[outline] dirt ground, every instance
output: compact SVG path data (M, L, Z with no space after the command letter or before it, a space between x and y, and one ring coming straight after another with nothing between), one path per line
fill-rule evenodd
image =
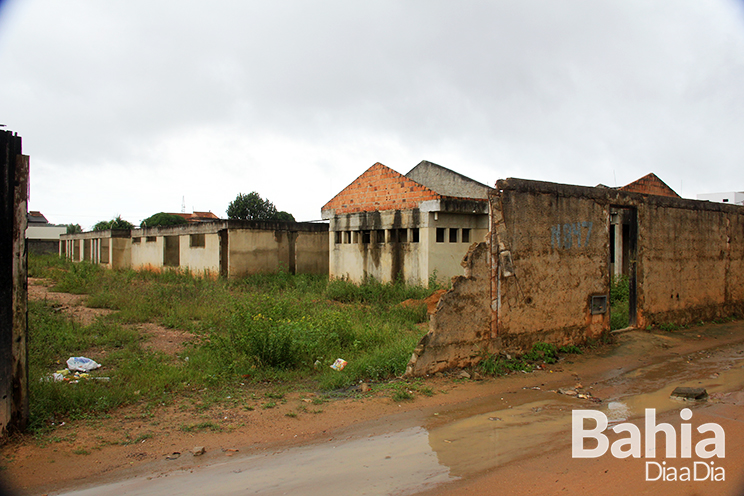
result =
M264 397L268 389L246 384L243 399L255 398L255 409L229 403L200 410L198 401L146 410L135 405L112 413L108 418L75 421L59 426L53 434L36 439L27 436L13 438L1 448L0 474L18 494L55 494L61 491L140 476L157 477L170 473L214 464L247 454L273 452L295 446L371 435L414 423L445 422L439 412L453 411L465 405L534 388L552 390L584 384L595 398L609 398L617 394L619 375L632 376L632 370L664 363L669 359L743 344L744 324L739 322L670 333L631 332L617 335L617 343L574 356L544 370L485 380L462 379L457 373L425 379L425 383L436 393L431 396L416 394L413 401L394 402L385 390L327 401L312 392L293 392L271 402ZM730 468L726 482L713 486L698 483L652 483L628 476L643 460L606 457L599 459L573 460L570 453L570 441L556 444L547 439L542 453L475 473L429 490L429 494L741 494L740 478L744 460L738 447L744 440L743 392L736 389L711 396L710 405L700 411L698 417L721 423L727 433L727 464ZM54 300L66 312L87 323L106 311L85 308L84 297L47 292L42 281L29 281L30 298ZM148 324L140 327L150 338L148 345L174 354L191 335ZM590 401L575 399L581 407L591 408ZM204 447L205 454L194 455L196 447ZM667 420L672 424L681 422L678 417Z

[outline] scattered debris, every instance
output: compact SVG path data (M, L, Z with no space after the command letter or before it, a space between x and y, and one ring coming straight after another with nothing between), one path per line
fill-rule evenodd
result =
M489 417L488 420L493 421L501 421L504 419L497 417Z
M70 369L62 369L55 372L49 377L44 377L39 380L43 382L51 380L55 382L60 382L77 383L81 380L96 380L109 381L110 377L96 377L84 372L77 372L71 373Z
M361 383L359 387L361 392L364 393L368 392L372 389L371 388L367 383Z
M168 460L175 460L179 458L181 454L180 452L174 452L168 455L167 455L165 459Z
M194 456L200 456L207 452L204 446L197 446L192 449L191 452L193 455Z
M678 387L671 393L671 397L676 398L688 400L705 400L708 398L708 394L705 388L683 387Z
M564 395L592 401L594 402L601 403L602 400L591 395L591 393L579 389L583 389L580 384L577 384L575 388L559 388L556 392Z
M67 368L71 371L87 372L101 367L101 365L91 359L84 357L70 357L67 361Z
M459 378L469 379L471 378L471 374L464 370L462 370L458 375Z
M343 370L346 365L347 365L347 361L344 360L340 358L339 358L335 360L335 362L329 367L334 370L339 371Z

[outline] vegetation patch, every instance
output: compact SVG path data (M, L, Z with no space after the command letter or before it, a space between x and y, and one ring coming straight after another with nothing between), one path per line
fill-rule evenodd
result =
M610 326L611 330L623 329L628 327L629 323L629 280L627 276L612 276L610 287Z
M43 431L71 418L95 418L124 405L140 404L144 407L170 404L177 398L193 398L193 408L207 409L228 397L237 398L249 387L272 388L265 396L268 400L284 400L284 391L293 384L314 390L334 390L348 388L360 382L381 381L402 375L412 351L426 330L417 325L427 321L425 305L400 305L405 300L424 300L437 288L392 284L371 280L359 285L315 275L262 274L235 281L213 280L185 271L146 272L106 270L89 263L72 263L55 256L29 256L29 275L54 280L53 290L87 295L88 305L115 310L86 327L56 311L50 302L29 302L29 340L31 431ZM175 357L144 347L145 340L133 324L150 322L196 335ZM88 356L103 365L90 375L106 379L56 383L50 378L72 356ZM341 372L329 367L339 357L349 363Z
M564 346L559 348L552 344L541 342L533 343L532 349L528 352L520 356L513 356L498 354L486 354L477 366L480 372L486 375L495 376L506 375L513 372L531 372L537 367L542 364L553 364L558 362L561 354L580 354L584 352L578 347L574 345Z

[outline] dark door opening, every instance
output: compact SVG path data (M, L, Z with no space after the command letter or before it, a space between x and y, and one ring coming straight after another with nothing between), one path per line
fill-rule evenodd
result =
M228 261L228 255L229 251L228 244L228 229L223 229L218 231L219 241L219 273L220 277L227 278L229 274Z
M179 236L164 236L164 252L163 265L170 267L178 267L180 263L180 246Z
M611 207L609 232L610 236L609 262L610 280L610 311L611 331L635 326L637 322L637 282L636 278L637 240L637 212L635 208Z

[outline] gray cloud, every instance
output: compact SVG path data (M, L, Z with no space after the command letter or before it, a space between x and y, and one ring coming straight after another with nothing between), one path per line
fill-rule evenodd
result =
M707 191L741 189L744 127L744 15L738 2L644 1L303 2L115 2L29 0L12 2L0 12L0 65L4 71L0 120L23 136L26 151L32 155L33 208L43 209L54 221L73 221L76 214L102 218L118 213L142 218L158 210L174 210L187 195L187 208L210 209L221 214L237 193L255 190L301 218L317 218L320 206L378 159L403 173L425 158L486 182L511 176L584 184L625 184L653 170L686 197Z

